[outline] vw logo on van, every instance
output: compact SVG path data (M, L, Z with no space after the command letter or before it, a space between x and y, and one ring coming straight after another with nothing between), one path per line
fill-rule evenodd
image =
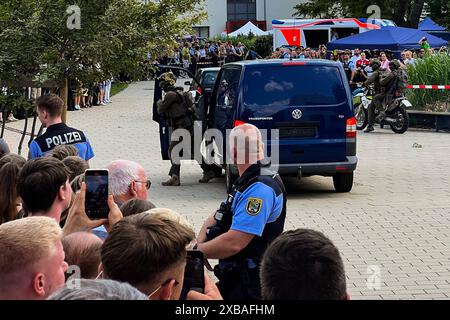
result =
M292 113L292 117L297 120L301 118L302 116L302 111L299 109L295 109Z

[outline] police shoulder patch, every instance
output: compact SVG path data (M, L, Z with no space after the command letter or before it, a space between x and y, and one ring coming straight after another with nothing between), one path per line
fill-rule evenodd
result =
M263 200L259 198L248 198L246 208L247 213L253 216L258 215L262 208Z

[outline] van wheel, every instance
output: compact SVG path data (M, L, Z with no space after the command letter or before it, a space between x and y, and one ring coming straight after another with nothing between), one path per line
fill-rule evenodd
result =
M354 172L349 172L351 173L338 173L333 176L333 181L336 192L340 193L349 192L351 191L353 184Z
M226 185L227 193L230 193L235 182L238 178L238 175L233 174L232 171L232 170L230 165L227 165L225 169L226 181Z

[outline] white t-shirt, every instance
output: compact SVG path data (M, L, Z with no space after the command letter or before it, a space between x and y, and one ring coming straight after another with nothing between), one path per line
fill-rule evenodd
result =
M405 59L404 62L405 65L414 65L415 63L415 59L413 58L409 59Z
M352 69L355 69L356 67L356 62L361 59L361 57L359 54L358 56L354 55L350 58Z

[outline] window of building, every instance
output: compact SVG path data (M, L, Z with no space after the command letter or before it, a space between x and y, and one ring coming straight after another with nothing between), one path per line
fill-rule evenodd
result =
M227 17L228 21L247 20L256 20L256 0L227 0Z
M197 36L200 38L209 38L210 36L210 27L192 27L192 28Z

